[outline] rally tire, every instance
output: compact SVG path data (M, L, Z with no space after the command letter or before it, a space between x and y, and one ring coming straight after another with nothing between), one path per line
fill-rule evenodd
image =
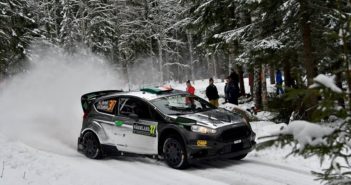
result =
M171 137L166 139L163 145L163 155L164 159L169 166L176 169L183 169L188 167L188 164L186 151L184 145L182 141L176 137Z
M87 132L83 137L83 141L82 143L84 148L83 149L83 153L89 158L94 159L98 159L102 158L102 153L101 146L98 139L95 134L91 132Z
M246 154L240 155L229 159L236 160L241 160L247 156L247 152Z

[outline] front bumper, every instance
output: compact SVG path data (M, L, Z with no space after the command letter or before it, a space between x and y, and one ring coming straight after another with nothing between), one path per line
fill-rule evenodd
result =
M203 160L221 158L234 158L240 156L245 155L251 151L255 148L256 142L254 141L247 140L243 140L242 143L235 144L233 143L222 143L216 142L209 145L205 147L201 147L194 145L187 145L187 149L188 159L189 163L192 163Z
M223 158L234 158L240 156L245 155L251 151L255 148L256 144L255 140L256 134L250 129L246 135L241 137L234 138L230 140L222 140L219 135L213 136L204 135L191 133L187 133L188 139L186 143L187 157L189 163L194 163L198 161L210 159ZM196 142L200 140L205 141L208 143L204 146L199 146Z

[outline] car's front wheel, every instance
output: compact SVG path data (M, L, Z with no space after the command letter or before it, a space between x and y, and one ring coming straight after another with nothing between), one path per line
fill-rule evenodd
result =
M98 139L95 134L94 134L91 132L87 132L83 137L83 143L82 143L84 148L83 151L85 155L89 158L94 159L98 159L102 157L102 153L100 144Z
M185 148L183 144L179 139L175 137L171 137L166 139L163 146L163 152L164 158L167 164L171 167L177 169L183 169L187 167L188 165L186 152Z

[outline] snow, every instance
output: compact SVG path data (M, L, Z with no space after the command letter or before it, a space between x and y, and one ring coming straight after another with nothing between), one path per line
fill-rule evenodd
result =
M173 184L207 184L220 185L224 184L257 185L299 185L303 184L314 185L319 184L310 173L311 170L320 170L319 159L313 158L307 160L297 156L285 157L291 150L290 146L281 149L271 148L260 151L252 151L243 161L223 160L215 160L207 161L197 164L186 170L175 170L170 168L162 161L144 157L128 157L124 156L99 160L92 160L77 152L77 138L79 134L83 114L81 109L80 100L81 95L88 92L105 89L119 89L127 86L114 78L116 74L110 71L106 64L97 62L99 59L89 56L62 57L52 53L46 54L40 53L39 56L48 56L37 59L35 54L32 60L36 61L31 70L8 81L0 90L1 113L0 132L0 185L23 185L27 184L44 185L59 185L72 184L77 185L116 184L150 184L154 185ZM253 129L259 137L278 132L282 125L266 121L250 123ZM204 92L208 84L208 79L195 81L196 94L205 98ZM216 78L215 83L219 91L223 96L224 83ZM185 90L185 84L171 82L172 87ZM244 110L249 104L237 107ZM249 82L245 79L246 87Z
M3 161L5 163L3 176L0 180L0 185L19 185L30 184L43 185L50 184L54 185L69 184L83 185L106 184L138 184L153 185L170 184L209 184L220 185L224 184L257 185L281 185L285 184L296 185L307 184L311 185L320 184L312 180L313 178L309 171L318 169L318 160L306 160L298 157L284 158L290 148L280 149L273 148L266 151L253 151L243 161L221 160L205 161L186 170L175 170L168 167L161 161L153 159L141 157L125 157L109 158L102 160L91 160L79 153L73 148L65 146L60 146L67 151L63 154L47 151L26 145L20 141L8 139L5 134L0 132L0 146L2 146L2 150L0 150L0 169L1 171ZM258 137L270 133L279 128L279 125L268 122L253 122L252 126ZM50 141L54 145L59 143L56 141Z
M280 41L272 38L268 38L270 39L265 39L257 41L254 45L254 48L257 49L279 49L284 46L283 45Z
M328 88L334 92L338 93L342 93L342 90L338 87L336 86L335 81L335 76L328 76L323 74L319 74L318 76L313 79L316 82L309 87L312 88L320 87L321 85L327 88Z
M294 139L297 140L300 145L300 150L303 150L306 145L316 146L319 145L327 145L326 141L324 137L333 133L334 129L329 127L323 126L305 121L298 120L296 121L292 121L279 132L280 134L289 135L293 135Z

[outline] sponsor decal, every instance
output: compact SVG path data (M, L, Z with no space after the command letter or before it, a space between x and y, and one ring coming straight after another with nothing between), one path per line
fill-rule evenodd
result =
M156 137L156 125L146 125L135 123L133 125L133 133L136 134L144 135L154 137Z
M197 140L197 146L202 147L208 146L207 145L207 140Z
M115 121L115 125L119 127L123 125L125 123L122 121Z

